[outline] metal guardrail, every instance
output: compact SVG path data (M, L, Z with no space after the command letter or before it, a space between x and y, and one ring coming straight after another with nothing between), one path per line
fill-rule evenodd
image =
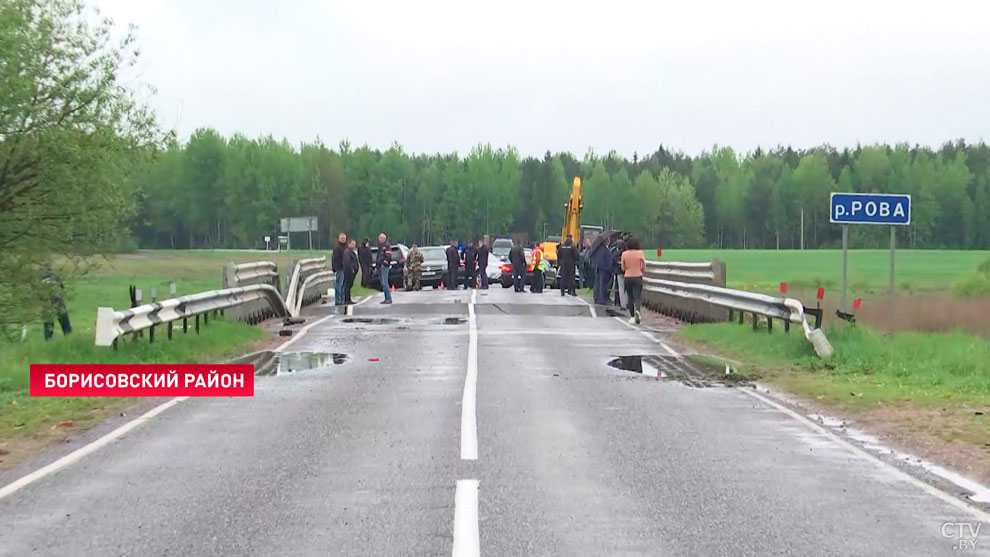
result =
M231 288L244 287L257 284L270 284L280 291L279 275L277 265L271 261L258 261L238 264L229 263L224 266L222 288ZM226 316L231 319L255 324L274 315L269 305L261 301L255 301L230 308Z
M301 286L299 292L293 305L289 306L295 316L298 316L306 300L323 296L317 288L318 285L335 281L335 274L331 271L320 271L306 277ZM307 292L312 293L307 297Z
M291 308L301 307L314 299L313 290L318 285L329 281L321 280L305 284L306 279L311 275L330 271L326 265L326 255L317 258L301 259L295 262L293 269L290 275L285 296L286 305ZM332 272L329 279L332 280Z
M717 277L719 266L719 262L704 263L666 262L646 261L645 276L658 279L675 278L682 280L687 279L691 282L718 282ZM724 265L722 265L722 276L724 276Z
M826 358L832 355L833 350L821 329L814 329L808 324L803 304L799 300L772 296L715 286L654 279L644 277L644 290L648 293L666 297L720 307L729 310L730 320L734 312L738 312L740 323L743 323L745 313L750 313L753 317L753 327L757 328L758 320L757 315L767 318L768 330L772 331L773 319L784 321L786 331L791 323L798 324L802 327L805 336L812 344L820 357Z
M210 313L222 312L226 309L254 302L261 302L267 304L273 314L282 317L290 317L292 314L276 288L269 284L259 284L249 286L209 291L175 298L120 311L107 307L98 307L95 345L100 346L112 346L120 336L149 329L150 342L154 342L154 333L156 325L165 324L168 328L168 338L172 337L173 323L179 320L183 321L183 332L187 331L189 318L195 318L195 329L199 332L200 316L204 316L204 321L208 322Z

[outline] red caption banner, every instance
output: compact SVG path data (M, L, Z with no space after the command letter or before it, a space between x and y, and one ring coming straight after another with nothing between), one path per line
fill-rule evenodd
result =
M31 364L30 369L30 395L40 397L62 396L67 397L137 397L172 396L254 396L254 366L250 364L196 365L143 364L139 365L65 365Z

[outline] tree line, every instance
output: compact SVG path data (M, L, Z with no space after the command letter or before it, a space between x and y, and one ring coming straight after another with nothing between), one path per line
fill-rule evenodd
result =
M694 157L662 146L647 156L587 153L580 159L569 153L545 153L543 157L523 157L514 149L480 145L465 154L411 154L396 143L384 151L343 142L333 149L318 141L297 146L269 137L254 139L238 135L228 138L209 128L196 131L185 143L174 142L159 151L135 178L134 188L139 210L132 228L140 248L261 247L265 236L277 236L280 217L318 216L320 246L325 247L338 230L363 238L385 231L395 240L424 245L491 235L517 234L533 239L560 232L572 177L583 178L583 223L631 231L650 246L784 249L834 247L840 242L840 227L829 224L829 193L835 191L905 193L913 195L912 225L901 231L901 245L922 248L990 249L990 148L984 143L949 142L940 147L872 145L841 149L823 146L800 150L786 147L742 153L719 145ZM889 240L885 227L859 226L850 232L853 247L883 247Z

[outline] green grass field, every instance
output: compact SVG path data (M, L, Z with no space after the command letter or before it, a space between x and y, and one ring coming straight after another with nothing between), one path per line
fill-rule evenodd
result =
M728 287L777 292L780 282L788 282L788 287L809 289L823 286L829 289L841 288L842 250L672 250L663 250L661 261L706 262L716 258L726 262ZM895 286L902 291L939 291L950 290L955 282L977 269L980 263L990 258L989 251L897 250ZM849 284L854 295L886 291L889 283L889 250L849 250ZM648 258L657 259L655 249L647 252Z
M3 448L8 444L18 445L31 440L40 442L52 435L51 425L70 421L78 428L98 421L126 401L86 398L30 398L29 393L29 365L33 363L190 363L220 361L248 350L263 334L259 328L242 323L211 320L210 324L201 328L201 334L177 332L171 343L159 334L154 344L149 344L147 337L120 343L118 351L94 346L94 326L97 307L105 305L119 310L130 306L128 286L132 284L142 289L145 302L150 301L150 289L156 286L160 299L168 297L169 283L175 281L180 295L220 288L222 284L222 268L225 263L264 260L274 260L282 273L287 268L291 257L309 257L315 253L294 251L290 254L234 251L155 251L121 255L105 260L95 260L83 275L66 279L67 302L74 333L64 338L56 325L55 339L43 342L41 324L30 324L25 342L0 342L0 468L11 464L24 455L13 454L19 449ZM358 286L354 288L356 296L367 292Z

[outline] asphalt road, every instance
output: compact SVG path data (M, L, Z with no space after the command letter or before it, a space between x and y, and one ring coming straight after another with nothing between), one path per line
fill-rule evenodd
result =
M345 353L345 363L258 378L253 399L188 399L171 407L118 440L0 500L0 555L438 555L482 553L492 555L954 555L958 539L943 536L944 522L976 523L980 517L849 448L739 388L649 377L607 367L606 362L619 355L656 355L660 367L678 364L676 344L659 332L653 338L558 292L516 294L496 286L489 291L397 293L393 306L380 306L376 298L354 309L354 316L331 316L311 327L285 350ZM983 525L982 539L966 555L990 555L990 526ZM0 477L1 485L30 470L17 470Z

